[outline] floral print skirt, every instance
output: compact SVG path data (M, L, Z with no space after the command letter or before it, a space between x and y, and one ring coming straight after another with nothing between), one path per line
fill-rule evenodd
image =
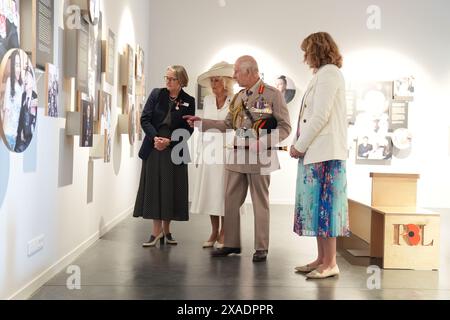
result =
M346 171L346 161L335 160L308 165L303 165L303 159L299 161L296 191L295 219L294 224L294 232L300 236L306 236L327 238L346 237L350 236L348 212L347 182Z

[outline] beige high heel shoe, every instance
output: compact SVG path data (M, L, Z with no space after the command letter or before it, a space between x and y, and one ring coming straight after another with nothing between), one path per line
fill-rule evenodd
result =
M143 247L155 247L157 242L160 241L160 245L164 245L165 241L164 237L164 233L162 232L157 236L151 236L149 241L142 244Z
M205 243L204 241L202 248L206 249L207 248L213 248L215 243L215 241L213 242L206 241Z

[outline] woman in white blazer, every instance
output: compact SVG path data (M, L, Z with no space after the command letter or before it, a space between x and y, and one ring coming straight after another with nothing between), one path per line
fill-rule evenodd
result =
M305 53L305 62L313 69L314 75L306 91L301 107L297 133L290 153L292 158L299 159L296 198L294 230L299 236L312 236L317 238L318 248L318 257L316 261L296 268L296 272L307 273L307 278L318 279L339 275L339 270L336 260L336 238L350 236L348 213L347 183L346 172L346 160L348 156L347 139L347 113L345 95L345 83L341 70L343 59L336 44L328 33L320 32L311 35L303 41L301 48Z

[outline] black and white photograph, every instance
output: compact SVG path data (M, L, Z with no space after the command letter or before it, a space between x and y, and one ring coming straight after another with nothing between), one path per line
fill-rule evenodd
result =
M28 56L23 50L15 49L8 52L4 57L0 70L1 87L0 92L0 106L1 134L4 142L8 149L13 152L20 153L24 152L30 144L33 138L37 122L38 97L37 93L35 72L31 61Z
M46 98L45 102L46 112L45 111L46 116L57 118L60 116L59 107L59 93L60 89L59 70L57 67L51 64L46 64Z
M20 23L19 0L0 0L0 62L1 62L6 53L11 49L20 47Z
M93 141L94 117L92 103L88 95L84 93L79 93L79 107L81 115L81 128L80 143L80 147L93 147Z
M377 161L381 160L384 161L388 161L392 159L393 151L392 139L388 136L376 135L358 137L357 144L357 160L373 160Z

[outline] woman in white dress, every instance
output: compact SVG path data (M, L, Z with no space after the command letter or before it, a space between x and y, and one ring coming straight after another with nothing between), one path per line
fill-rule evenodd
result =
M203 244L203 248L213 248L217 241L217 248L223 247L224 239L224 178L225 168L224 164L226 151L224 149L227 140L226 134L206 132L207 133L199 133L199 139L197 155L197 182L194 189L191 208L191 212L195 214L205 214L210 215L212 230L211 234L208 240ZM198 79L198 83L204 87L211 87L213 94L204 98L204 117L209 119L220 120L225 120L228 114L231 101L233 97L233 85L234 87L233 75L234 69L232 65L225 62L221 62L213 66L210 70L203 74Z

